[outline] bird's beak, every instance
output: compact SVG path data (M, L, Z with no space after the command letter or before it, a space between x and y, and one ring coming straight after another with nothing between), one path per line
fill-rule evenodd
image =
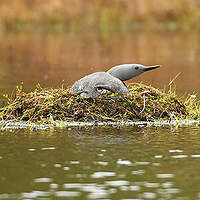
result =
M160 65L157 65L153 66L148 66L144 68L143 67L143 71L149 71L160 67Z

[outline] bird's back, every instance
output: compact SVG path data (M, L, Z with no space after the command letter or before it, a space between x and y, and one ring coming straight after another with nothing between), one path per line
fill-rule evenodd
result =
M129 92L127 87L126 87L122 81L110 75L109 73L105 72L97 72L92 74L91 74L82 78L74 83L74 84L70 90L72 93L81 94L82 96L89 97L95 97L101 95L101 90L108 90L108 91L121 94Z

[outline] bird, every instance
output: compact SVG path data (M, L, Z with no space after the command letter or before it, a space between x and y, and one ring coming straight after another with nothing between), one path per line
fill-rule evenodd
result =
M96 72L88 75L75 82L70 89L70 93L80 95L81 97L90 98L94 98L99 96L105 93L117 93L120 95L127 93L129 93L129 90L124 81L131 79L147 71L149 71L157 68L161 66L159 65L150 66L146 66L139 64L122 64L113 67L106 72Z

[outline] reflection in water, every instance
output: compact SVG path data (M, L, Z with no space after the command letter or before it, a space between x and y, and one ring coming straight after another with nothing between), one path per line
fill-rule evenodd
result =
M53 198L60 199L64 198L83 199L172 199L197 199L200 194L199 186L200 176L199 177L200 152L198 135L199 129L195 127L183 127L175 130L165 127L147 127L111 128L84 128L58 131L60 130L32 132L32 133L19 130L16 134L5 133L0 136L0 189L0 199L38 199Z
M50 33L46 32L28 33L1 33L0 38L0 72L1 88L5 90L13 88L23 80L25 88L30 90L39 82L46 87L61 87L61 84L70 85L84 75L97 71L105 71L118 64L125 63L141 63L145 65L159 64L163 66L160 69L141 76L131 81L143 81L163 88L168 84L170 79L174 77L181 71L181 74L177 81L177 89L181 92L200 90L200 70L199 66L200 62L199 51L200 53L199 38L199 33L194 31L184 32L142 31L110 32L86 31L79 33Z

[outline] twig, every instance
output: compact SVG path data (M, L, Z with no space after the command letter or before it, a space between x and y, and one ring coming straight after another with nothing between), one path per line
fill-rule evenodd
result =
M142 113L145 109L146 105L145 94L143 96L144 101L143 105L143 109L139 112Z

